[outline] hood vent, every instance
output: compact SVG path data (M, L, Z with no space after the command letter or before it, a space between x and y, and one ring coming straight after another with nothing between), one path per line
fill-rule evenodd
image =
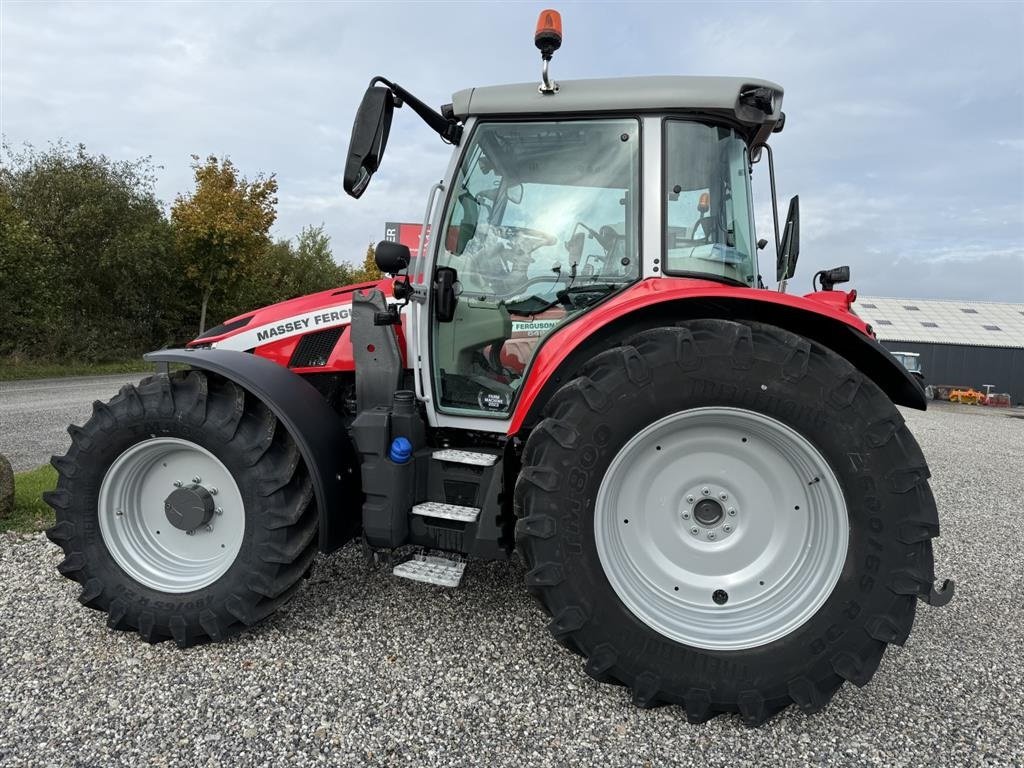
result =
M300 340L288 363L288 368L322 367L326 365L335 346L347 326L337 326L304 335Z
M195 338L197 340L209 338L233 331L246 325L251 321L252 316L248 316L231 322L224 323L209 329Z

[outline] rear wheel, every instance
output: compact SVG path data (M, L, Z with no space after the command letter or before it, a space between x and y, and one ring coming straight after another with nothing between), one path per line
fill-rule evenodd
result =
M295 443L267 407L232 382L195 371L155 377L125 388L107 404L95 403L92 418L82 427L69 427L73 443L67 455L51 460L59 473L57 489L45 497L56 513L57 522L47 535L66 552L59 571L82 585L81 603L106 612L111 628L137 631L150 642L173 638L182 648L208 639L221 640L267 617L291 596L315 559L318 522L311 481Z
M911 630L917 594L925 593L933 580L931 544L939 529L925 461L896 408L872 382L828 350L773 326L705 320L649 331L599 356L555 395L527 443L516 493L518 542L530 568L526 582L553 617L549 629L561 642L587 658L586 671L597 679L629 685L636 704L682 703L690 720L699 722L720 712L738 712L747 724L759 724L793 701L810 713L824 706L845 679L863 686L871 678L888 643L903 643Z

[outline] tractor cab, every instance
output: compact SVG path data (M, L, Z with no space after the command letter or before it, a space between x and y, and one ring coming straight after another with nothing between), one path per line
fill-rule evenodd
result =
M436 113L398 85L378 76L371 83L354 124L344 186L355 198L363 194L384 153L394 107L408 104L455 148L445 179L431 191L425 222L435 234L418 264L394 259L391 245L386 266L409 276L411 299L420 306L407 333L412 359L429 360L429 370L414 374L435 426L465 426L465 418L490 420L493 431L504 431L536 352L549 336L612 297L644 280L671 278L708 281L750 291L762 287L755 230L750 180L752 165L761 158L769 135L783 126L782 87L760 79L724 77L643 77L551 82L546 68L543 82L466 89ZM778 268L780 281L792 274L797 253L794 247ZM538 36L543 56L551 37Z

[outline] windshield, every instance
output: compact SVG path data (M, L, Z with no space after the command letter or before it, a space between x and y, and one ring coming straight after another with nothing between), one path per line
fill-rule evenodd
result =
M750 190L749 163L746 144L731 128L688 121L667 120L665 124L665 161L664 192L666 203L665 261L663 270L669 274L705 276L751 286L756 284L758 275Z
M448 216L446 239L438 264L456 268L464 293L507 300L536 295L552 298L558 290L571 286L630 282L638 275L639 261L636 255L637 213L635 203L639 158L638 123L634 120L482 124L475 132L458 173Z
M505 412L541 339L565 320L639 277L638 216L640 145L639 121L632 119L481 123L472 134L453 181L436 265L456 269L459 293L453 321L436 323L433 358L443 406L460 410Z

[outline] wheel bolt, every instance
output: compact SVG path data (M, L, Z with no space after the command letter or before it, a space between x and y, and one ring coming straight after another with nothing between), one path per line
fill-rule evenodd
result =
M695 536L699 535L699 529L695 526L690 528L690 532Z
M695 501L695 497L691 494L686 497L686 501L689 503L693 503Z
M727 513L731 516L735 516L737 512L735 508L729 508Z
M180 488L184 484L180 481L174 481L173 483L174 487Z
M119 510L116 510L115 515L119 517L124 515L124 514L123 510Z
M193 477L192 481L195 485L201 483L201 477L197 475Z
M215 514L220 515L224 514L223 513L223 508L221 507L216 507L214 511L215 511Z
M208 524L207 526L206 524L205 530L208 532L212 532L213 530L213 526Z
M684 519L688 519L691 517L690 516L689 512L684 511L682 514L682 518Z
M212 486L208 488L209 493L212 495L217 495L219 490L215 487Z
M711 494L710 493L710 489L706 487L705 487L701 489L701 493L706 496Z
M195 534L195 530L187 530L186 533L187 535L191 536Z
M714 531L710 531L707 536L708 540L713 540L717 537Z
M727 524L723 526L723 528L724 532L728 533L732 531L732 526L728 524Z
M725 501L729 498L728 497L727 493L723 492L719 494L719 496L720 500Z

